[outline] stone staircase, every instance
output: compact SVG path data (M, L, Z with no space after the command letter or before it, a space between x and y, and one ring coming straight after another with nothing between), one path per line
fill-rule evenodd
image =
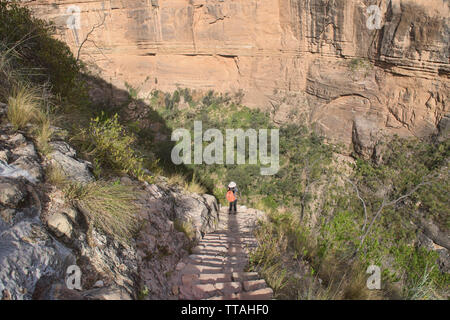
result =
M248 254L257 244L252 232L258 217L262 213L256 210L240 207L237 215L228 215L226 207L220 211L220 220L218 230L205 236L193 250L191 255L187 257L177 265L177 272L174 278L173 292L179 299L198 300L202 299L221 300L267 300L272 299L273 293L272 289L268 287L265 281L255 272L245 272L244 270L248 264Z

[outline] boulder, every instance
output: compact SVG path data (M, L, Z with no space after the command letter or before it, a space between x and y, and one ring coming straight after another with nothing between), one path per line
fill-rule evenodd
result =
M27 193L26 190L23 190L18 183L11 179L5 178L0 177L0 205L7 207L13 208L17 207L19 203L23 200Z
M18 157L25 156L30 158L37 159L37 153L34 144L29 142L29 143L24 144L12 150L12 154L16 157Z
M51 145L54 150L49 156L51 162L59 167L64 173L68 179L82 183L88 183L94 181L94 178L90 170L90 165L88 162L76 159L75 156L76 154L74 149L70 147L67 143L59 141L60 142L52 142Z
M11 156L11 152L8 150L0 150L0 161L3 161L4 163L8 163L9 159Z
M174 208L175 218L184 221L188 221L192 224L196 234L196 239L201 239L202 235L213 231L216 229L219 217L218 203L214 196L208 195L189 194L181 193L172 193L175 199L176 204Z
M13 135L7 140L8 144L13 145L11 146L17 147L21 145L26 143L26 139L24 135L20 133L17 133Z
M449 139L450 137L450 114L448 114L443 116L438 125L438 131L437 138L436 136L438 142L442 142Z
M71 238L73 230L73 227L71 223L66 215L62 213L54 213L49 217L47 221L47 225L51 231L53 231L57 237L62 237L64 236L69 239Z
M13 164L8 165L6 162L0 159L0 177L18 178L21 177L25 178L27 180L32 183L36 183L38 182L35 177L27 171ZM18 165L19 164L24 167L27 167L19 161ZM39 176L37 175L39 174L36 175L36 171L35 170L35 176ZM35 169L36 170L40 170L40 168L39 168Z
M23 176L27 178L30 182L34 182L34 183L42 181L43 175L42 167L41 166L37 161L30 157L26 156L21 156L15 161L11 164L11 165L24 171Z
M7 289L14 300L31 299L37 282L43 275L52 275L56 278L63 279L66 270L69 265L75 264L75 257L70 249L67 248L50 236L42 224L37 216L33 217L26 215L22 215L23 219L20 221L16 221L14 225L5 229L0 232L0 264L0 291Z
M376 122L364 117L356 117L353 122L352 137L353 147L355 152L364 158L367 159L371 158L374 152L374 149L378 142L381 135L380 129Z
M53 151L57 151L69 157L75 158L76 156L76 151L69 145L66 142L62 141L53 141L55 142L51 142L50 145L53 150Z

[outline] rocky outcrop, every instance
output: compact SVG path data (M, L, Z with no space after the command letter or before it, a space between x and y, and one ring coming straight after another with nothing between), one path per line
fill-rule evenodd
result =
M143 225L143 230L137 240L138 253L140 262L142 286L148 289L148 297L152 299L173 299L172 291L168 280L174 271L177 264L182 258L188 255L193 245L201 239L205 233L216 230L219 220L219 207L215 198L209 195L198 195L185 192L180 188L167 185L164 178L160 178L157 184L147 185L143 197L140 201L144 209L142 220L147 222ZM183 230L176 228L175 221L192 224L194 239L188 239Z
M41 207L33 185L22 178L10 178L0 177L0 190L2 195L0 203L0 291L6 290L10 295L12 299L31 299L36 284L42 276L52 276L64 279L65 270L70 265L75 263L75 255L61 243L51 236L40 219Z
M157 184L147 184L123 176L119 182L133 188L138 196L137 203L140 209L138 220L141 226L138 236L127 241L98 229L89 222L89 209L76 201L68 201L62 187L52 185L43 173L49 168L58 167L70 182L88 184L95 180L90 170L90 163L77 157L75 150L56 135L50 143L52 150L48 155L40 155L25 131L16 133L8 123L2 123L0 127L0 215L0 290L7 299L64 299L87 300L134 299L139 298L162 299L169 297L170 289L167 280L177 264L204 233L214 231L218 223L218 205L214 197L189 193L177 187L170 187L162 176ZM81 290L71 290L66 284L69 275L67 271L69 266L77 266L81 272ZM193 238L188 238L185 233L175 227L175 220L190 224L193 231ZM20 166L19 158L24 160L30 166ZM139 293L146 287L146 296Z
M55 165L62 170L65 176L69 179L82 183L86 183L94 181L94 178L91 172L92 164L86 161L81 160L76 158L76 151L72 148L66 143L62 141L56 141L49 144L53 150L49 155L51 163Z
M279 123L290 120L288 114L306 112L319 131L334 141L352 145L352 124L356 116L373 117L377 126L388 134L426 136L436 132L437 125L448 112L449 74L449 2L444 0L397 0L376 2L369 0L272 0L250 1L246 0L144 1L140 0L122 1L70 1L38 0L24 3L39 17L54 21L58 28L58 36L70 45L74 53L89 63L94 63L96 72L107 81L120 88L125 88L125 82L137 89L144 98L153 89L169 91L179 87L237 93L240 89L245 93L244 104L256 107L268 107L274 105L279 109L275 117ZM287 96L298 93L307 95L306 101L294 101L286 106L279 102L279 95ZM378 11L368 12L370 5L379 4ZM89 33L89 40L83 43Z

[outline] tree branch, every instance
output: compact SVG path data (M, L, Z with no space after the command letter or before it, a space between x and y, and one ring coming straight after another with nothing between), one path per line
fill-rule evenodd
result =
M380 207L375 215L366 231L366 232L361 239L360 244L355 254L360 250L368 234L369 234L374 223L383 210L385 208L396 204L404 199L409 197L418 190L422 186L430 184L430 182L428 181L423 181L426 179L423 179L422 182L417 185L407 193L392 201L386 203L386 199L383 199L383 201Z
M367 209L366 204L364 200L361 196L359 190L356 185L351 180L347 178L346 180L353 186L357 194L357 196L362 203L364 211L364 223L362 228L361 231L364 231L366 227L368 218Z
M107 15L105 14L104 13L102 22L98 24L93 26L90 31L86 34L86 36L80 45L78 49L77 56L76 60L79 61L81 50L83 46L88 40L90 35L98 28L99 28L104 25L106 18Z

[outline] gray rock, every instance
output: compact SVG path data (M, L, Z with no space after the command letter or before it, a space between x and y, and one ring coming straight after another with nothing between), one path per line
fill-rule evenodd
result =
M132 185L133 183L131 179L129 177L125 176L120 178L120 183L123 185Z
M31 299L36 284L42 275L53 275L58 278L63 278L66 268L70 265L75 263L75 258L71 251L50 236L40 222L37 216L33 218L26 218L0 233L0 263L0 291L6 289L11 293L12 299Z
M53 231L57 237L62 237L64 236L69 239L71 238L73 230L73 227L67 216L61 213L54 213L49 217L47 221L47 225L51 231Z
M55 142L51 144L54 150L49 156L51 162L61 168L64 173L69 179L82 183L88 183L94 181L94 178L90 171L89 167L89 163L74 158L75 152L67 143L63 142Z
M438 131L437 140L438 142L442 142L450 138L450 115L448 114L443 116L438 125Z
M0 178L0 204L4 206L13 208L18 206L19 203L23 200L25 195L26 195L26 191L21 191L20 186L11 179L4 178Z
M37 159L37 153L35 147L33 143L26 143L26 144L19 147L15 148L12 152L15 157L19 157L24 156L35 159Z
M51 142L50 145L54 151L58 151L63 154L69 157L75 158L76 156L76 151L69 145L66 142L62 141L54 141L56 142Z
M450 236L447 232L440 230L440 228L435 224L432 221L421 218L419 224L420 229L422 229L423 233L435 243L447 249L448 250L450 250Z
M95 289L90 290L82 293L82 296L89 300L132 300L132 298L127 292L125 289L117 286L109 286L111 287L106 287Z
M38 182L42 181L43 175L42 167L41 166L37 161L32 158L26 156L22 156L12 163L12 165L23 170L27 172L32 179L28 180Z
M37 183L38 181L34 176L27 171L13 164L9 165L5 162L2 160L0 160L0 177L18 178L21 177L25 178L27 180L32 183ZM35 163L35 170L39 173L41 169L39 165ZM19 165L20 163L22 161L19 161ZM22 167L26 167L28 166L24 166ZM36 171L35 174L36 176Z
M0 161L3 161L4 163L8 163L9 159L11 156L11 152L8 150L0 150Z
M26 143L26 139L23 134L19 133L17 133L10 137L7 141L10 144L16 147L21 145L22 144Z
M219 211L217 202L214 196L208 195L186 194L174 193L176 205L174 209L176 218L182 221L190 221L192 224L196 233L196 238L200 239L202 234L211 232L216 229L219 216Z
M79 214L77 210L74 208L66 208L68 209L64 210L64 214L71 220L71 222L76 224L78 221Z
M380 130L380 126L375 122L363 117L356 117L353 122L352 139L353 145L355 152L364 158L367 159L371 158L374 152L374 149L381 136Z

